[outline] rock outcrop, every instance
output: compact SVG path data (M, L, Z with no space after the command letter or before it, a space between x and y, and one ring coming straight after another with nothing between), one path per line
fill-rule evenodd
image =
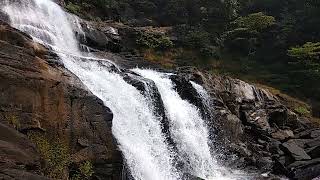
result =
M122 166L121 154L117 149L111 132L112 120L113 116L111 111L81 83L79 79L60 64L56 55L41 45L33 42L31 38L25 34L11 27L5 23L1 22L0 27L0 134L0 179L47 179L42 176L44 163L47 163L45 157L51 157L50 153L44 157L38 141L45 142L52 148L56 145L63 145L68 153L66 156L71 169L76 167L83 162L90 161L93 165L95 176L100 179L119 179ZM68 172L61 170L61 178L69 176ZM36 138L29 138L36 134ZM43 137L39 139L38 134Z
M209 108L213 118L208 120L208 124L210 125L219 146L225 147L224 152L229 152L226 156L226 162L234 166L247 169L254 169L263 172L272 172L279 175L284 175L293 179L311 179L320 175L319 151L320 139L318 125L314 124L304 117L294 113L293 110L283 105L283 101L275 95L266 90L257 87L239 80L228 77L219 76L203 73L191 68L183 69L179 70L179 76L185 79L178 82L191 80L203 85L211 95ZM196 105L200 103L198 99L189 97L188 100ZM192 89L188 88L183 91L192 92ZM233 158L236 153L237 158Z

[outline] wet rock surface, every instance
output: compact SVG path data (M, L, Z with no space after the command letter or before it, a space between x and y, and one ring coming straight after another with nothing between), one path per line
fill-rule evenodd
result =
M38 133L43 134L45 138L64 140L67 150L70 154L70 163L80 163L86 161L92 162L95 172L94 177L101 179L119 179L121 174L122 162L121 154L117 149L111 130L113 115L109 108L104 106L102 102L90 92L86 88L77 77L63 67L56 55L41 45L33 42L30 37L13 28L1 21L0 26L0 138L0 179L47 179L42 174L44 160L34 142L28 139L27 136L33 133ZM69 177L66 171L64 177ZM105 172L102 174L97 172Z

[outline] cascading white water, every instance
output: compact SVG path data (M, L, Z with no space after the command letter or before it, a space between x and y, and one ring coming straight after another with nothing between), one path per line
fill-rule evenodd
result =
M206 109L210 111L210 105L211 107L210 100L210 96L206 90L200 85L192 81L190 81L191 84L195 90L196 90L202 101L202 103ZM210 112L206 111L205 114L206 117L207 115L207 118L214 118Z
M25 0L21 1L11 0L7 0L2 10L9 15L12 26L25 32L29 34L37 41L43 44L48 45L55 47L60 51L66 51L66 53L79 54L78 43L75 37L69 21L66 18L66 13L56 4L49 0Z
M121 75L110 70L113 64L107 60L101 60L83 53L79 49L79 44L72 28L71 23L76 23L77 32L81 32L81 27L76 17L68 15L56 4L50 0L7 0L0 3L0 9L8 14L10 18L11 25L27 33L32 36L34 40L52 48L59 55L65 66L72 72L79 77L82 82L99 98L111 109L114 114L112 131L118 142L120 148L124 155L131 174L135 179L154 180L161 180L182 179L181 173L177 171L173 164L174 152L171 151L166 141L165 136L162 131L160 122L162 117L159 117L153 112L152 101L149 97L145 97L136 88L124 81ZM173 84L166 74L155 72L157 71L136 69L134 70L147 78L153 80L156 84L162 97L170 124L170 133L177 146L178 155L184 163L183 173L186 172L203 178L218 179L231 179L221 173L228 172L216 163L216 161L212 155L208 143L208 131L204 122L197 108L188 102L183 100L173 88Z
M113 127L113 133L114 135L120 143L120 147L125 156L132 174L135 179L156 179L160 180L165 179L178 179L178 175L172 166L171 152L167 148L164 136L162 135L159 118L154 115L145 97L142 96L138 90L124 81L121 76L115 73L111 73L106 67L102 67L98 62L80 62L74 58L74 61L69 61L65 62L65 66L74 68L74 73L85 83L92 92L105 102L107 106L111 108L114 114Z
M87 61L90 57L83 58L70 23L65 12L56 4L50 0L24 0L20 2L6 2L2 10L10 16L11 25L31 35L37 41L51 47L56 50L66 67L80 78L86 86L110 108L114 114L112 131L117 140L124 155L132 175L136 179L153 179L157 180L170 179L178 179L179 176L172 164L172 155L167 146L164 135L162 133L159 118L155 116L149 107L147 101L136 88L126 83L120 75L109 71L107 67L109 63L105 62L105 66L101 66L101 62L92 60Z
M184 163L185 171L202 178L218 179L219 178L227 178L222 176L221 172L226 171L221 167L220 167L212 156L210 151L208 133L204 120L201 117L199 110L195 106L184 100L180 97L169 77L170 74L161 73L151 70L134 69L133 71L145 77L154 81L158 88L163 100L164 104L170 123L170 131L173 139L176 143L179 155Z
M209 101L210 97L206 90L200 85L192 81L190 82L193 87L197 92L201 98L202 100L204 105L209 106L210 101L209 103Z

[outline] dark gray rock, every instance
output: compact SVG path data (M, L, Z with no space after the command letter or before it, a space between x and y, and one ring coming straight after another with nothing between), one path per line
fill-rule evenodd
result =
M317 147L313 147L311 148L306 150L306 151L311 157L312 158L320 158L320 146L315 146Z
M5 12L0 11L0 21L9 23L10 19L7 14L3 13ZM1 5L1 4L0 3L0 5Z
M79 137L77 141L79 145L83 147L87 147L91 145L89 145L89 140L83 137L80 137L80 139Z
M294 179L303 180L309 180L319 176L320 168L320 158L316 158L318 159L313 159L309 161L297 161L289 165L288 167L290 170L289 176Z
M287 122L288 117L287 113L287 109L286 108L282 106L279 106L274 109L274 107L270 107L268 116L269 116L269 120L268 120L270 124L275 124L279 127L280 127L284 126Z
M289 169L298 168L311 165L315 164L319 164L320 162L320 158L315 158L317 159L313 159L309 161L297 161L289 165L288 166Z
M287 152L290 153L293 158L298 161L301 160L310 160L311 158L305 151L294 142L286 142L282 144L282 145Z
M294 136L293 132L291 131L293 130L281 130L281 129L271 134L272 138L280 140L285 140L289 138L293 138Z
M85 44L89 45L91 47L99 49L103 49L106 48L106 47L111 40L102 32L96 29L91 28L87 26L84 26L83 29L84 33L85 31L85 36L86 40Z
M295 138L304 139L311 139L315 138L320 137L320 129L316 128L317 129L313 129L309 128L311 129L307 129L299 132L295 134Z
M307 145L305 144L311 141L313 140L311 139L291 139L287 142L292 142L296 144L300 147L304 149L305 149Z
M272 170L273 166L274 166L274 162L270 156L266 156L268 157L262 157L256 160L258 161L256 162L259 169L266 171Z
M306 143L307 146L310 147L320 146L320 137L313 139Z
M297 170L291 171L292 172L288 175L294 179L303 180L308 180L318 177L320 170L320 164L314 164L316 165L311 165L307 167L303 168L295 169Z
M281 142L277 140L270 140L272 141L268 143L267 148L268 151L274 154L283 155L284 153L280 148Z
M318 130L313 130L310 134L311 139L312 138L315 138L320 137L320 129L316 129Z

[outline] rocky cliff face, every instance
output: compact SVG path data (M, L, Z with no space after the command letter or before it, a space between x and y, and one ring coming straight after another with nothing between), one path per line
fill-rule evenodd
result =
M32 41L30 37L12 28L4 23L0 23L0 30L0 159L0 177L6 179L45 179L46 167L51 155L44 155L39 142L47 142L52 150L57 150L53 146L57 145L65 147L62 152L66 152L69 172L63 169L61 175L61 179L66 179L70 174L74 173L82 162L89 161L93 163L95 177L99 179L120 179L122 167L121 153L117 149L111 130L112 120L112 113L100 100L87 90L77 77L63 67L56 55L44 47ZM265 90L236 79L203 73L191 68L180 68L172 78L181 97L198 106L209 124L214 143L224 154L226 165L255 172L268 172L297 179L310 179L318 176L320 171L320 130L305 117L297 115L289 108L284 105L285 100ZM107 49L110 44L121 44L121 38L117 35L110 33L103 23L99 28L86 30L86 35L90 40L85 43L93 49L95 54L110 59L124 67L145 66L153 66L134 57L102 51ZM203 85L209 93L210 97L209 102L203 102L189 82L191 80ZM140 90L139 82L129 77L124 79ZM128 75L139 76L123 70L123 76ZM270 178L276 177L270 174L263 174ZM159 110L163 106L159 102Z
M37 149L34 144L41 145L41 142L46 142L51 149L55 150L54 146L58 144L64 147L66 155L66 160L70 167L74 167L87 160L93 163L97 177L101 176L107 179L119 179L121 166L121 156L117 149L113 139L111 128L113 115L111 111L96 97L91 94L75 75L66 70L59 62L56 55L41 45L33 42L30 37L10 27L4 23L0 23L0 30L0 130L1 134L0 149L0 159L1 163L0 173L0 177L6 179L26 179L36 179L35 174L42 175L44 166L43 162L53 159L49 153L44 159L41 147ZM69 175L63 169L60 177L64 178ZM42 139L36 138L29 138L35 135L41 134ZM29 172L34 174L24 174L25 172ZM37 176L40 179L46 179L42 177Z
M202 73L196 70L187 68L179 70L180 82L192 80L202 84L210 93L211 99L209 103L210 113L213 118L208 121L216 136L219 146L225 148L226 162L232 164L232 166L241 167L250 170L257 170L260 172L267 172L280 175L284 175L293 179L311 179L319 176L320 168L319 160L320 156L319 152L320 132L319 126L312 123L305 117L299 116L290 109L284 105L286 100L282 99L277 94L272 94L268 91L249 84L240 80L208 74ZM195 104L199 104L199 100L195 98L190 100L190 94L184 97L189 97L189 100ZM270 174L263 174L270 178L275 178ZM186 92L192 92L192 90L183 90L182 95ZM237 155L236 159L233 155Z

